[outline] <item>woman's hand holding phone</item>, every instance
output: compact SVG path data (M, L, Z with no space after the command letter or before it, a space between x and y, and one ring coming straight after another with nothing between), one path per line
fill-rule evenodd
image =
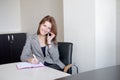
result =
M55 34L51 32L49 32L47 36L47 43L50 44L51 44L52 39L55 37Z

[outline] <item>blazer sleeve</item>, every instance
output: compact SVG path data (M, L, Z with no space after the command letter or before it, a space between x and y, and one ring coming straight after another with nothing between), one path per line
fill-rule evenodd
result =
M63 64L59 58L59 56L58 45L56 45L52 44L52 45L48 50L49 53L51 58L55 63L59 65L59 68L60 66L62 70L65 66L65 64Z
M51 57L53 61L55 61L59 60L59 53L57 45L52 44L52 45L49 49L48 47L48 51L50 55L50 57Z
M27 61L27 59L34 57L32 56L31 43L31 36L29 35L27 35L27 39L24 47L23 46L23 50L22 53L20 57L21 61Z

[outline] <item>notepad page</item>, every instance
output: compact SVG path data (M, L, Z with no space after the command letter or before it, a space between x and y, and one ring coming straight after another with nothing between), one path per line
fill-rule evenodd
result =
M26 62L19 62L21 63L17 63L17 68L19 69L30 68L43 67L44 66L40 61L39 64L33 64Z

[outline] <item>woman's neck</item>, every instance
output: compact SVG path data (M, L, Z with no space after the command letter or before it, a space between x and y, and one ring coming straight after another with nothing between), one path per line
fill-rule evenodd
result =
M38 35L40 39L45 40L46 38L46 36L42 35L38 34L40 35Z
M46 46L46 41L45 43L46 36L40 35L38 35L39 41L41 45L41 47Z

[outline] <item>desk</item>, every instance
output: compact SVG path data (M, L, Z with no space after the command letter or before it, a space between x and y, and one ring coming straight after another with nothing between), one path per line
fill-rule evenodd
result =
M120 80L120 65L117 66L114 66L100 69L92 70L93 71L84 72L79 74L66 77L58 79L55 80Z
M56 70L45 66L46 67L33 68L27 69L23 69L19 70L16 68L16 64L18 63L9 63L11 64L6 64L0 65L0 80L53 80L57 78L66 77L64 76L69 76L70 74L65 73L61 71Z

